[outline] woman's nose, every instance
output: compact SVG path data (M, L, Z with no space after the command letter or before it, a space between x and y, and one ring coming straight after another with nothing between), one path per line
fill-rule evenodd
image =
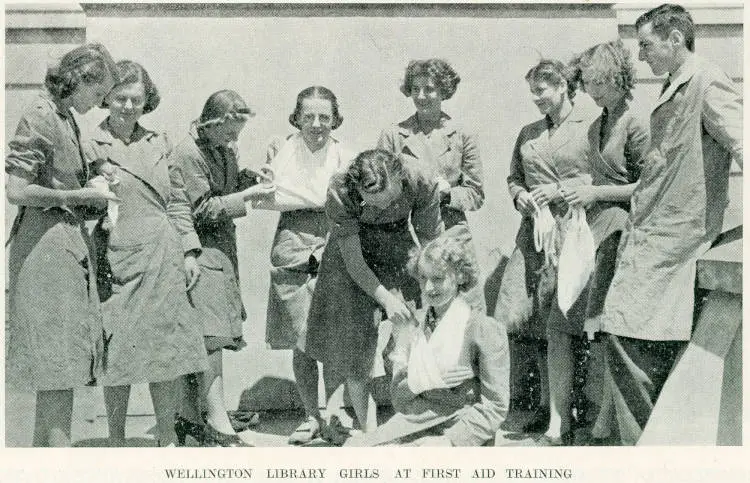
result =
M422 99L426 98L424 89L419 89L418 93L417 98Z

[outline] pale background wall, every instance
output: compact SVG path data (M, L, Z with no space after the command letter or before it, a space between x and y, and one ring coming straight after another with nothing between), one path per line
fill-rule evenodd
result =
M55 7L6 6L6 137L12 134L22 109L40 86L46 66L72 47L84 41L104 42L116 59L128 58L144 64L161 90L162 105L143 119L144 125L166 131L175 142L181 140L210 92L224 88L236 89L258 113L240 138L243 165L259 166L268 138L293 132L287 120L298 91L312 84L326 85L338 95L345 122L335 135L356 150L373 146L382 128L413 113L411 101L400 94L398 87L406 63L412 58L442 57L452 62L463 79L454 98L444 104L445 111L478 135L484 166L487 197L485 207L470 217L480 261L487 274L502 253L510 252L519 218L511 206L505 183L513 144L520 128L540 116L529 98L523 75L542 56L565 60L593 44L622 36L637 58L632 23L645 7L590 4L404 5L390 8L376 5L162 5L72 4ZM238 221L242 288L249 315L245 330L251 346L243 352L226 356L229 405L233 407L242 391L264 376L291 378L290 353L267 351L263 343L268 282L268 256L277 214L256 212ZM693 8L698 27L697 51L720 63L737 81L742 81L742 7ZM646 107L658 93L660 80L653 78L645 63L636 62L640 81L635 97ZM741 178L732 179L734 204L728 217L737 224L741 218ZM577 101L593 113L596 108L585 94L579 94ZM83 125L99 121L106 113L99 111L86 116ZM12 221L13 208L6 210L6 232Z

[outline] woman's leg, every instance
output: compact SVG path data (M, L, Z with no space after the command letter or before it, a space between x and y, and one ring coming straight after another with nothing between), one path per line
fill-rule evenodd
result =
M570 335L556 330L550 330L548 336L548 359L547 363L549 378L550 408L550 423L546 435L556 439L571 430L571 395L573 379L574 363Z
M374 410L374 403L370 394L368 384L368 380L349 376L346 380L347 387L349 391L350 400L361 429L366 433L375 429L377 425L372 413L371 408Z
M190 422L203 425L203 421L201 411L201 407L202 399L201 395L203 391L201 390L203 377L202 373L186 374L178 379L181 392L181 399L179 401L177 410L180 417Z
M38 391L36 395L36 405L35 426L33 440L33 447L71 447L70 439L72 419L73 401L73 389L65 389L63 390L48 390Z
M293 370L297 389L300 395L305 411L307 417L313 417L319 420L321 419L318 397L318 384L319 374L317 362L305 353L297 348L293 349Z
M156 418L158 439L160 446L175 446L177 438L174 427L174 415L176 411L177 403L177 391L179 387L178 380L168 380L170 381L154 382L150 383L149 387Z
M209 366L208 369L203 375L203 388L207 414L207 422L216 430L225 434L235 434L228 416L224 398L223 378L222 374L223 370L222 350L220 349L208 353Z
M113 447L121 447L125 445L125 430L127 410L128 406L131 387L130 385L123 385L119 386L105 386L103 389L108 422L109 436L109 444Z

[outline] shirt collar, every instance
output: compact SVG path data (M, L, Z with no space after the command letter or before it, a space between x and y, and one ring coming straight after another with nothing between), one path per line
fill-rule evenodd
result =
M411 116L399 124L399 131L406 136L416 133L420 127L417 115L416 113ZM456 129L454 122L450 116L446 113L441 111L440 124L439 130L440 129L444 130L445 134L448 135L455 133Z
M92 133L91 138L93 140L100 143L113 144L116 139L112 133L106 118L105 118ZM144 139L148 140L155 136L155 132L144 128L138 123L136 123L133 134L131 137L131 143Z

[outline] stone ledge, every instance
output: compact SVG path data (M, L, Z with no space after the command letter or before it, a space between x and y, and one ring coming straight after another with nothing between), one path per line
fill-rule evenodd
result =
M13 29L38 29L42 28L57 29L86 29L86 17L84 11L79 4L7 4L5 8L6 21L5 26L6 30Z

